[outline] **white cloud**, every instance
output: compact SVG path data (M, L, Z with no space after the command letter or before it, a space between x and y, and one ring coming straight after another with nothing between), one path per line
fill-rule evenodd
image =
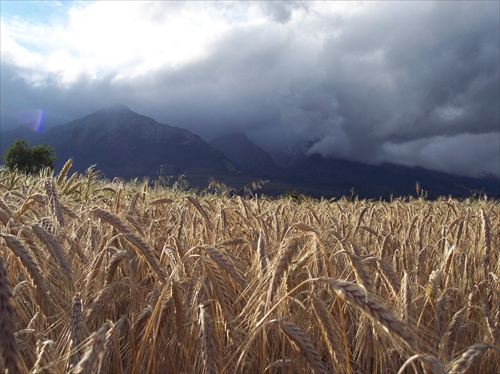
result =
M47 24L24 21L17 17L10 19L2 19L2 57L15 65L31 68L36 76L42 73L59 75L63 82L68 84L74 82L82 75L99 76L101 72L108 72L112 70L119 74L125 71L143 74L168 66L173 68L206 57L210 52L211 45L232 29L257 22L262 22L263 18L249 17L240 17L240 8L232 6L224 6L217 3L183 3L163 2L103 1L99 2L80 4L69 9L67 21Z
M450 172L463 175L476 177L488 174L500 177L500 159L491 155L498 154L500 147L500 137L499 133L475 134L465 133L449 137L441 136L419 139L399 144L388 142L383 145L379 161L394 162L409 166L420 166L435 170Z
M34 76L55 74L66 84L74 83L80 76L97 77L112 70L125 79L124 73L140 76L164 67L177 68L182 65L205 58L211 54L215 44L232 33L240 30L269 28L268 32L294 32L296 38L303 37L320 48L321 32L325 25L318 29L311 21L331 14L350 13L354 9L359 9L359 4L321 2L317 3L283 2L278 3L240 2L150 2L128 1L101 1L97 2L78 2L68 10L67 18L45 23L43 19L36 21L18 18L2 19L2 57L16 65L32 68ZM31 55L36 52L36 60ZM274 24L282 25L275 28Z

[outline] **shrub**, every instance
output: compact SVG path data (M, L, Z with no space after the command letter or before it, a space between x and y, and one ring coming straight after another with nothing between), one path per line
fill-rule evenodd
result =
M53 164L57 157L56 157L54 148L49 145L43 144L36 146L30 148L28 142L19 139L14 141L4 153L3 158L8 169L12 170L16 169L29 174L35 174L45 167L53 168Z

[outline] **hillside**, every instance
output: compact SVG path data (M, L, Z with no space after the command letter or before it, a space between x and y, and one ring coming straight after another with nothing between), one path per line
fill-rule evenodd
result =
M152 119L134 112L124 105L116 105L98 111L87 116L53 128L36 138L31 138L35 143L46 142L56 149L58 160L56 167L60 167L69 158L74 158L74 169L81 171L94 164L109 177L117 176L126 178L158 175L160 169L166 174L199 173L223 173L228 171L232 164L223 154L210 146L198 136L186 130L159 123Z
M228 158L232 160L238 169L245 173L257 176L268 177L275 177L277 172L279 174L279 168L269 154L250 140L244 133L230 133L213 139L209 141L210 145L224 153Z
M239 190L256 180L265 179L271 181L260 191L275 196L288 191L294 191L318 197L337 197L354 193L360 197L371 198L414 195L417 181L429 194L429 198L440 196L466 197L479 192L495 197L500 197L500 184L498 178L469 178L417 168L412 168L390 164L372 165L337 159L327 159L317 155L307 156L296 153L290 157L289 168L278 167L270 155L241 133L226 134L207 142L187 130L159 123L153 119L134 112L124 105L114 105L63 125L54 127L40 134L23 127L1 133L2 153L16 138L28 140L33 145L44 142L54 146L57 154L56 171L70 158L74 158L74 170L82 172L93 164L109 178L117 176L123 178L173 176L184 174L192 187L203 188L208 187L209 179L213 178Z
M287 170L281 179L291 184L299 185L315 194L320 191L329 191L336 196L350 195L353 191L358 196L375 198L380 197L390 198L390 196L414 195L417 181L428 193L428 198L434 198L441 196L469 196L473 193L485 193L492 197L500 197L500 186L498 178L491 177L479 178L473 178L448 174L416 167L408 167L392 164L370 165L351 161L335 159L327 159L317 155L299 157L294 163L292 168Z

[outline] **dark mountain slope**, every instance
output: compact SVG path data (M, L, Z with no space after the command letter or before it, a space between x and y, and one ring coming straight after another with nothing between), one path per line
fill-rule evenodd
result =
M211 143L221 150L216 149L189 131L159 123L148 117L135 113L125 106L118 105L100 110L85 117L51 129L41 134L35 133L25 128L1 132L2 154L15 138L29 140L32 146L44 142L53 146L57 152L56 172L71 156L75 162L72 171L83 171L93 164L109 178L116 176L127 178L148 176L155 178L162 169L163 175L175 175L186 173L188 180L193 187L206 187L210 177L239 189L257 179L262 178L271 180L261 191L278 196L289 189L315 196L333 197L351 194L351 188L359 197L374 198L406 195L415 195L415 185L418 181L422 188L429 192L429 198L451 195L455 197L470 196L472 192L484 192L492 197L500 198L500 184L498 178L469 178L422 169L387 164L376 166L343 160L326 159L316 155L309 157L302 155L290 156L290 168L284 169L277 167L271 157L242 134L234 134L215 139ZM235 173L235 164L240 173Z
M39 144L41 140L42 135L26 127L20 127L2 132L0 134L0 157L15 139L19 139L24 140L32 145Z
M275 163L271 156L261 148L256 145L243 133L232 133L212 139L209 143L210 145L224 153L229 159L233 161L237 168L241 171L249 175L265 177L275 176L275 174L279 172L279 168Z
M162 169L165 174L196 173L217 173L226 172L231 164L221 152L211 147L198 136L186 130L159 123L148 117L140 115L120 104L97 111L87 116L53 128L36 139L33 144L45 142L53 146L56 150L58 158L56 168L61 166L71 156L74 160L74 169L82 171L94 164L109 177L118 176L126 178L141 176L155 176Z
M335 196L349 195L353 189L354 193L362 197L369 197L373 198L382 197L415 195L415 188L417 181L423 189L427 191L429 198L451 195L455 197L468 196L475 192L483 192L492 197L500 198L500 186L498 178L473 178L453 175L425 169L417 167L413 168L391 164L371 165L350 161L335 159L326 159L318 155L307 157L303 156L295 161L293 168L289 169L283 180L290 184L300 185L318 196L318 192L329 191Z

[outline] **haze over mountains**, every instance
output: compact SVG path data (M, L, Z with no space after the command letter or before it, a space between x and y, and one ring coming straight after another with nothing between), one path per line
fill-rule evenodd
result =
M32 145L44 142L55 147L58 158L55 166L57 171L70 157L74 160L73 170L82 172L94 163L109 178L116 176L125 178L144 177L156 178L160 175L177 175L184 174L193 187L207 188L210 176L237 188L258 179L270 179L263 192L277 194L292 190L318 196L332 197L351 194L353 190L362 197L374 198L414 194L417 180L432 198L441 195L470 196L471 191L482 191L493 197L500 197L499 179L495 177L475 178L462 177L423 169L385 164L377 166L342 160L326 159L318 155L307 156L299 153L292 156L289 168L279 167L267 152L255 144L243 133L232 133L217 137L208 142L187 130L159 123L153 119L136 113L123 105L117 105L99 110L87 116L53 128L41 134L36 133L24 127L2 132L1 143L2 154L15 138L28 140Z

